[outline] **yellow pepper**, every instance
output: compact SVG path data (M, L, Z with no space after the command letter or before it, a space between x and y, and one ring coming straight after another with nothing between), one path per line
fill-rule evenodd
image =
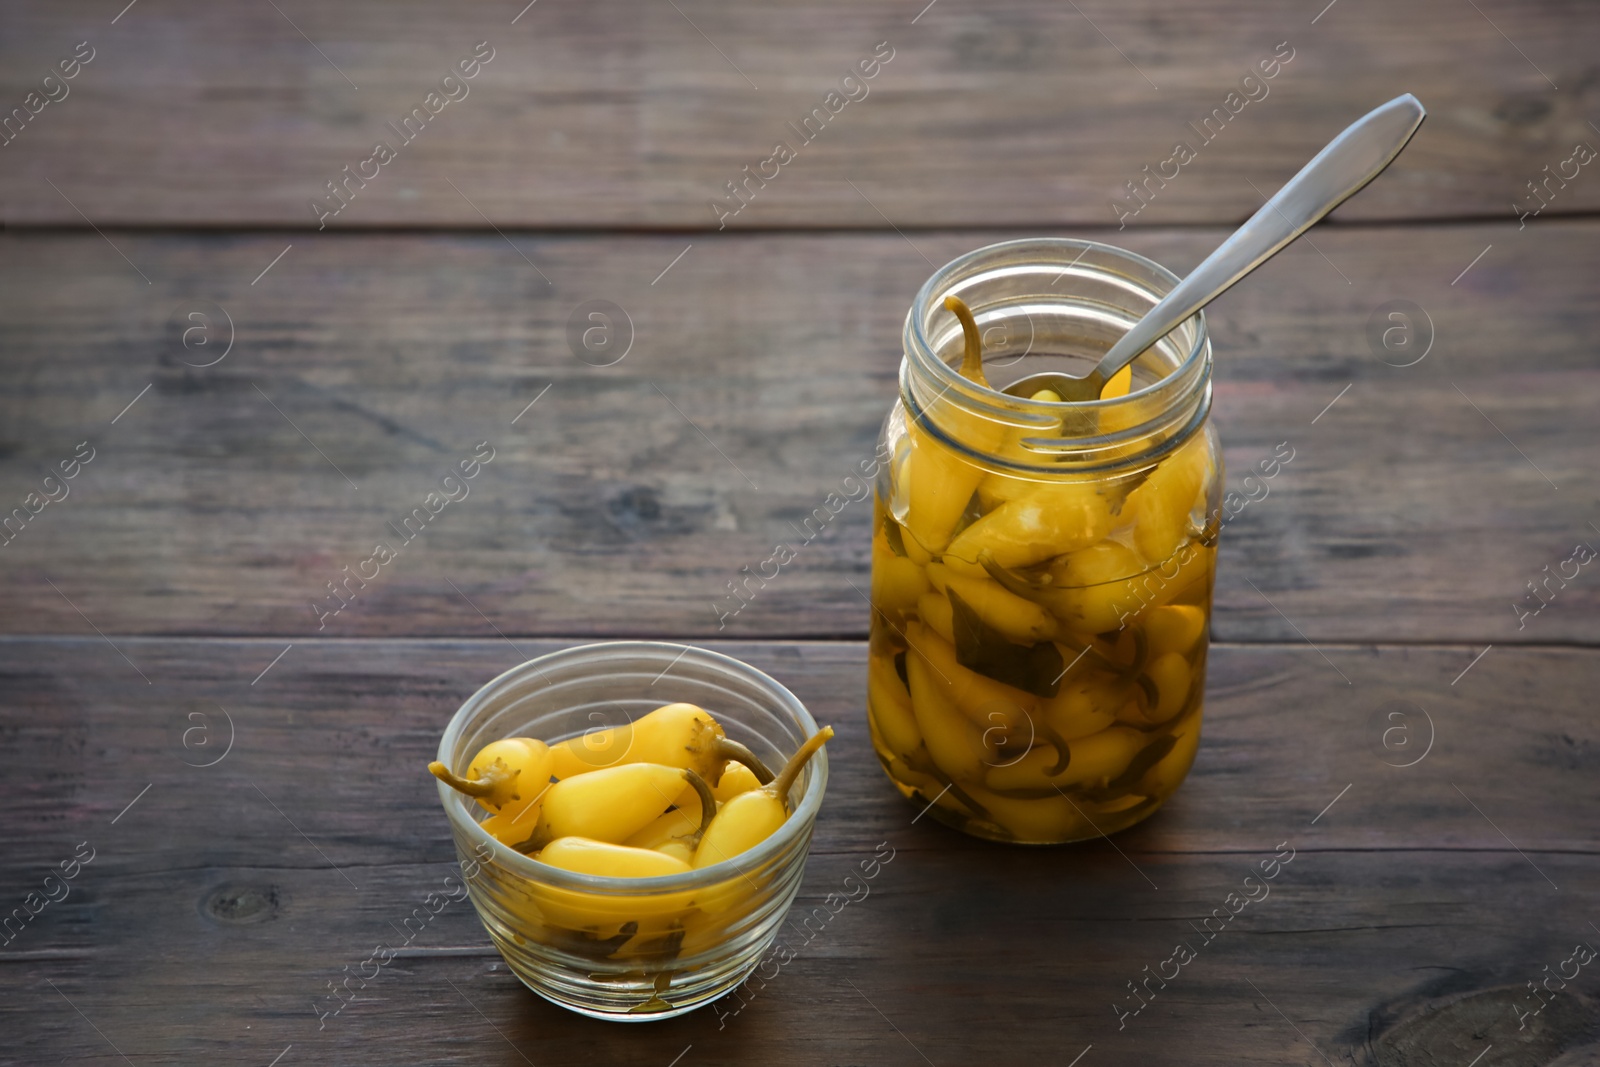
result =
M1123 397L1130 391L1132 375L1132 365L1130 362L1109 379L1102 388L1099 399L1113 399ZM1103 428L1102 432L1111 432Z
M739 763L731 761L726 765L721 781L713 788L713 795L720 804L741 793L758 788L763 784L749 768Z
M908 445L895 479L898 516L903 517L904 527L925 551L936 554L944 550L985 473L933 436L927 427L913 421L907 428ZM936 418L932 409L922 417L937 424L952 438L979 452L995 452L1013 433L1011 426L959 409ZM988 387L982 368L980 337L972 313L958 297L945 299L945 306L961 320L964 336L964 359L959 374L978 385ZM930 409L949 402L942 399L933 400Z
M761 843L785 823L788 817L788 794L808 760L832 737L834 732L831 726L824 726L801 745L772 782L755 790L739 794L725 803L707 827L694 854L693 865L696 869L733 858Z
M901 516L905 532L925 553L942 553L984 473L915 422L907 427L907 446L895 479L897 516Z
M1167 563L1177 562L1175 576L1164 584L1152 601L1153 605L1162 606L1178 601L1209 603L1215 574L1216 541L1208 543L1192 542L1184 546ZM1164 576L1169 571L1166 563L1152 572L1158 576Z
M1187 774L1195 758L1200 738L1198 722L1191 722L1177 737L1173 748L1145 773L1134 787L1135 791L1150 796L1166 797L1176 790Z
M922 738L915 719L910 695L895 668L893 656L885 654L870 654L868 665L868 693L871 722L890 752L903 757L921 746Z
M513 815L498 813L489 817L480 824L485 831L503 843L514 847L517 843L528 839L537 823L540 805L534 804Z
M1028 495L1045 486L1058 483L1041 481L1031 478L993 472L985 476L978 488L979 498L984 511L991 511L1001 503ZM1099 413L1098 432L1104 434L1127 428L1137 422L1137 414L1107 411ZM1130 364L1114 375L1102 388L1100 399L1120 398L1128 393L1131 384L1132 368ZM1030 395L1029 400L1057 403L1062 401L1061 395L1050 389L1041 389ZM1028 458L1025 452L1020 452L1016 458Z
M1192 676L1188 659L1181 654L1169 652L1154 658L1146 668L1145 676L1155 691L1155 698L1145 710L1146 720L1153 724L1165 723L1177 715L1186 704L1191 687Z
M1031 578L1010 570L986 551L979 558L992 578L1009 591L1040 604L1068 628L1081 634L1097 634L1116 631L1145 608L1148 596L1146 588L1158 580L1141 575L1145 566L1136 553L1115 541L1105 540L1075 552L1052 564L1044 575Z
M1015 763L991 768L984 782L990 790L1051 790L1056 787L1104 784L1124 771L1147 742L1146 735L1124 726L1114 726L1095 734L1073 741L1070 745L1070 758L1065 769L1053 775L1048 773L1058 762L1058 754L1047 745L1035 749Z
M1178 716L1187 705L1193 679L1190 662L1184 655L1169 652L1153 658L1138 679L1137 699L1129 701L1118 713L1119 718L1135 727L1162 725Z
M1118 708L1130 702L1131 692L1127 684L1097 672L1084 678L1065 682L1056 695L1044 704L1043 716L1060 740L1070 742L1094 734L1110 726L1116 721Z
M989 743L990 735L972 723L950 697L950 684L941 678L919 648L925 648L940 640L923 626L908 626L907 637L911 645L906 660L910 684L911 704L917 726L931 761L941 771L952 778L981 780L985 766L993 761L996 747Z
M1130 429L1139 424L1146 416L1137 405L1110 408L1098 411L1096 430L1097 434L1107 435ZM1099 395L1102 400L1120 398L1130 392L1132 377L1132 364L1128 364L1107 382ZM1129 443L1103 453L1105 459L1109 460L1130 454L1138 450L1140 445L1136 443Z
M981 552L979 562L971 562L951 554L945 554L937 560L938 564L951 573L962 577L974 579L984 579L990 577L981 561L988 557Z
M917 615L924 626L931 629L947 642L954 644L954 611L953 606L945 595L936 591L931 591L920 597L917 603Z
M1209 603L1214 573L1216 542L1191 541L1185 543L1170 557L1158 565L1151 566L1137 577L1120 584L1115 606L1122 625L1132 629L1144 629L1137 625L1169 606L1178 606L1197 611L1199 603ZM1128 603L1121 603L1125 595Z
M658 849L670 843L693 836L703 823L698 813L691 813L680 808L676 808L658 817L639 831L627 838L623 843L631 847L650 849Z
M985 475L978 488L979 499L981 510L985 513L991 512L1005 502L1032 492L1040 483L1034 480L1010 474L992 472Z
M918 566L925 566L934 559L933 555L918 542L915 537L906 537L904 529L890 516L886 519L886 523L894 523L900 534L900 541L908 559Z
M1099 633L1121 628L1126 616L1136 613L1140 604L1138 578L1146 566L1133 552L1113 541L1105 541L1073 554L1051 571L1062 585L1070 587L1073 600L1065 620L1080 632Z
M958 661L955 648L940 635L922 627L915 650L926 659L932 670L932 682L943 689L958 710L982 730L994 730L1014 742L1028 743L1031 735L1030 723L1035 723L1041 698L966 668Z
M931 564L927 569L928 580L941 593L955 592L984 622L1016 643L1031 644L1052 638L1057 632L1057 622L1040 605L1011 593L987 576L977 578L960 576L942 564Z
M693 848L682 840L671 840L655 847L655 851L673 858L683 863L685 867L692 867Z
M620 844L649 825L671 805L686 781L700 793L704 813L716 811L716 803L705 780L692 769L646 763L630 763L594 771L557 782L546 793L537 825L528 841L517 846L523 852L537 851L559 837L580 837Z
M1005 502L967 527L951 541L946 554L976 565L982 552L986 552L1003 567L1026 567L1087 547L1103 539L1112 529L1111 502L1101 487L1088 483L1065 482L1044 484Z
M681 927L694 905L693 891L634 895L566 889L533 881L505 887L505 892L525 896L511 904L520 919L538 919L549 933L561 930L574 932L574 949L603 958L617 951L627 939L622 934L644 937L666 935ZM661 859L673 864L673 857L653 852L660 860L638 859L639 865L656 865ZM564 846L550 857L564 863L563 855L580 851ZM655 873L683 873L683 868L676 867ZM616 944L607 949L602 943L615 939ZM607 873L604 868L584 873Z
M1152 656L1167 653L1187 654L1195 645L1206 630L1206 613L1201 607L1190 605L1166 605L1152 609L1144 620L1145 631L1149 641Z
M515 737L493 741L481 748L469 765L467 778L456 775L440 761L429 763L429 771L456 790L474 798L486 810L508 820L517 819L530 809L535 809L550 784L553 756L543 741L527 738Z
M942 786L938 778L918 768L929 761L924 751L918 754L921 758L915 761L917 765L913 767L913 760L908 758L895 757L889 761L889 770L893 781L898 784L922 791L929 800L942 791Z
M696 788L688 784L674 800L672 808L626 839L623 844L646 849L659 849L664 845L680 839L698 840L698 833L709 818L704 812L704 806ZM725 774L724 785L729 780Z
M552 773L562 781L598 769L642 762L691 769L714 785L719 779L726 761L731 759L748 765L763 782L771 781L773 775L747 747L726 737L721 726L709 713L694 704L676 703L656 709L631 724L588 733L554 745Z
M688 864L662 852L573 836L563 836L549 843L535 857L538 861L559 869L591 875L626 878L639 878L684 873L691 869Z
M1196 435L1151 471L1143 483L1129 493L1125 506L1125 516L1133 522L1133 538L1135 545L1148 562L1157 563L1168 559L1188 535L1191 511L1203 503L1198 497L1210 468L1210 439L1206 433Z
M928 590L928 580L923 568L909 558L895 554L889 547L886 538L881 534L874 539L871 569L871 603L874 608L892 616L901 615L914 607L918 598Z
M1016 799L976 786L969 786L969 795L987 810L989 820L1008 832L1018 841L1055 841L1089 836L1094 832L1072 800L1058 793L1027 799Z

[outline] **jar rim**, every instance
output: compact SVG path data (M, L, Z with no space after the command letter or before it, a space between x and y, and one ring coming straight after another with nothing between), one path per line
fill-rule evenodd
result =
M1022 442L1041 457L1038 465L1004 462L1000 465L1021 471L1043 469L1045 456L1113 448L1121 458L1110 462L1076 467L1078 475L1130 465L1141 459L1117 447L1155 434L1161 440L1144 459L1169 451L1205 422L1210 408L1211 346L1203 309L1187 319L1156 344L1166 345L1172 365L1162 376L1122 396L1084 401L1048 401L1013 395L970 380L936 353L927 327L946 296L974 279L1000 280L1010 273L1056 269L1141 294L1152 305L1180 282L1178 275L1147 257L1103 242L1065 237L1030 237L995 243L965 252L934 272L919 289L905 319L901 381L902 403L925 428L960 450L974 452L971 443L955 440L927 414L931 407L944 400L983 419L1041 433ZM1135 416L1127 426L1109 435L1086 437L1045 433L1078 422L1093 424L1118 411ZM1068 292L1038 300L1056 299L1063 308L1111 310L1137 317L1141 308ZM984 307L974 302L973 313L982 321ZM917 395L925 387L932 399Z
M471 812L468 798L441 781L435 782L451 826L464 834L478 847L486 847L496 863L529 880L565 889L641 896L704 888L743 874L743 868L760 868L790 849L800 835L809 833L819 810L828 777L827 753L820 748L806 765L806 786L792 813L772 835L738 856L686 872L639 878L582 874L549 866L519 852L489 834ZM440 740L436 758L450 767L468 722L490 701L512 686L535 675L544 677L544 667L568 667L589 660L596 671L603 671L605 662L629 656L656 656L676 662L691 659L755 683L809 737L820 728L806 707L787 687L759 669L732 656L697 646L657 641L602 641L560 649L509 668L476 690L452 716Z
M924 330L925 313L935 295L948 287L949 282L975 263L1008 251L1077 249L1078 253L1062 271L1071 269L1093 250L1141 267L1167 284L1165 290L1153 293L1158 299L1182 280L1171 270L1141 254L1109 244L1085 239L1058 237L1029 237L994 243L965 252L934 272L918 290L908 315L906 335L916 343L906 348L928 370L947 385L963 383L979 394L1000 399L1006 404L1024 399L969 381L936 355ZM1054 409L1088 410L1108 407L1145 396L1204 357L1209 339L1203 308L1173 329L1174 334L1191 320L1195 323L1193 342L1181 362L1161 378L1122 397L1089 401L1027 401ZM1042 265L1055 265L1055 257L1038 256L1035 261Z

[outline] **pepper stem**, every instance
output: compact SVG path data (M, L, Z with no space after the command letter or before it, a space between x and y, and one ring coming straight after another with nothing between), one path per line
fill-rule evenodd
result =
M724 737L717 739L714 748L714 757L724 760L733 760L744 765L752 771L761 785L769 784L775 777L772 771L745 744Z
M516 850L530 856L534 855L541 850L553 840L554 836L544 821L541 812L541 819L536 825L532 834L520 844L513 846Z
M959 373L970 380L987 388L989 384L986 379L983 369L981 336L971 310L959 297L947 296L944 301L945 308L955 314L962 326L965 346L963 360Z
M767 789L787 806L787 797L794 783L807 762L834 734L832 726L823 726L817 733L808 738L790 758Z
M428 766L429 771L436 777L458 791L468 796L479 798L487 796L495 789L496 779L490 776L478 779L465 779L452 772L441 761L432 761Z
M705 779L692 769L684 769L683 773L687 782L698 794L702 807L702 816L698 829L688 838L691 849L698 846L700 840L718 811L715 797Z
M1051 767L1045 770L1046 777L1053 778L1066 770L1070 763L1071 755L1069 744L1052 728L1047 724L1038 729L1046 741L1056 749L1058 758L1056 763Z

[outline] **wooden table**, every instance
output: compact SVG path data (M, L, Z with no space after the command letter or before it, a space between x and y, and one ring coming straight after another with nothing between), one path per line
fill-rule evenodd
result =
M1597 944L1600 577L1586 570L1528 593L1600 534L1595 478L1600 178L1573 147L1600 144L1596 8L1576 2L1043 3L638 3L234 5L9 4L0 15L0 104L23 107L0 151L0 504L23 509L0 553L4 856L0 964L0 1063L885 1064L1589 1064L1600 1054L1600 980L1572 946ZM863 725L869 507L848 506L753 603L719 629L715 602L868 456L896 389L899 322L931 269L973 246L1033 233L1093 236L1186 271L1341 126L1403 90L1417 93L1432 117L1389 174L1208 312L1217 350L1215 417L1235 476L1285 441L1296 457L1223 534L1205 736L1191 779L1159 815L1112 840L1041 852L988 845L922 820L880 776ZM774 979L687 1017L640 1027L601 1025L544 1003L511 977L465 904L400 931L454 861L426 763L448 716L481 682L522 659L586 640L629 635L698 642L747 659L788 684L840 737L797 913L813 911L884 842L893 855L863 897L827 919ZM336 616L327 591L484 440L494 455L470 489ZM395 959L336 1016L324 1016L330 985L405 936ZM1270 892L1209 937L1250 871L1289 851ZM595 300L620 306L607 347L577 344ZM1171 180L1145 183L1181 139L1198 150ZM795 157L728 197L785 140ZM1195 956L1171 981L1149 982L1184 941ZM877 50L874 77L840 84Z

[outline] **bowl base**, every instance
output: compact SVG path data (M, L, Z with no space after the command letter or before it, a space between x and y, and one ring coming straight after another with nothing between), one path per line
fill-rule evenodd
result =
M680 1016L705 1006L736 990L755 970L762 958L759 953L747 963L720 976L697 975L685 977L685 987L681 993L669 984L664 991L645 981L617 983L588 982L578 985L568 983L558 987L540 979L540 973L526 973L502 950L509 969L528 989L550 1003L588 1017L607 1021L629 1023L658 1021Z

